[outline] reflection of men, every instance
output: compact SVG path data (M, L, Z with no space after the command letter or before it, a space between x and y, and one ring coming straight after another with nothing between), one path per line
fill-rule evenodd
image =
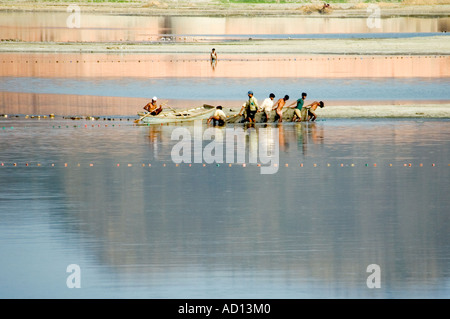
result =
M156 96L152 98L152 101L147 104L144 108L144 109L152 115L157 115L162 112L162 108L161 104L158 108L157 102L157 98Z
M309 120L314 121L317 119L317 115L316 115L315 111L317 108L318 107L323 108L324 106L323 100L319 102L315 101L314 102L310 104L307 106L306 107L308 110L308 116Z
M247 102L243 104L243 105L239 113L241 116L244 110L246 111L246 120L251 123L254 122L254 118L256 113L258 110L258 104L257 99L253 96L253 92L252 91L248 91L248 96L249 98Z
M219 125L224 125L226 120L226 115L222 110L222 106L217 106L216 109L215 113L209 118L207 122L208 124L212 121L213 121L213 125L216 125L216 123Z
M306 98L307 94L307 93L302 92L302 97L288 106L286 107L289 108L294 108L294 115L292 120L293 122L297 120L297 118L301 121L306 121L307 119L308 110L305 108L303 108L304 102Z
M272 111L273 103L274 105L273 101L275 97L276 96L272 93L270 93L269 98L266 98L263 102L260 108L260 110L264 111L266 118L265 117L265 122L269 121L270 113Z

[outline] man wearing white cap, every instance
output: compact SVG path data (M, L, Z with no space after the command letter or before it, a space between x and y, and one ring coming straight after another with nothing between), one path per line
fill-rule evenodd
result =
M152 99L152 101L147 104L144 108L144 110L148 111L151 115L157 115L162 112L162 107L160 104L158 108L157 102L157 98L155 95Z

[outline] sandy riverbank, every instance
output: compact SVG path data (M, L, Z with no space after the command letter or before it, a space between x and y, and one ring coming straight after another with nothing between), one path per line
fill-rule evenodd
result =
M446 119L450 119L450 104L418 104L414 105L404 105L400 106L390 105L332 106L317 110L318 119L364 119L402 118ZM140 116L131 114L125 115L110 114L106 109L102 109L100 113L94 115L91 111L79 112L75 113L61 114L57 112L42 112L26 114L20 113L12 113L0 114L0 118L26 118L31 120L38 117L43 119L51 114L57 117L63 117L69 119L82 119L88 117L114 117L121 118L126 117L137 118ZM230 123L238 122L244 118L238 116L239 108L228 108L224 110L230 119ZM283 114L283 121L288 122L292 121L293 110L286 110ZM256 115L257 122L261 122L261 112ZM273 111L270 119L270 123L274 121L275 112ZM165 111L170 112L170 110Z
M327 15L334 17L368 17L367 8L371 3L359 1L348 1L344 3L331 3L331 9L322 12L323 1L295 1L284 3L233 3L228 1L194 0L175 0L171 1L163 0L132 0L125 2L106 1L102 2L93 2L86 0L80 0L75 2L80 8L82 12L108 14L154 15L165 16L284 16L288 15L319 16ZM406 0L397 2L379 2L373 1L381 10L381 17L398 16L448 16L450 12L450 0ZM37 2L28 0L20 1L1 0L0 5L0 11L24 11L47 12L66 11L69 4L73 4L73 1L41 1Z
M163 43L159 42L139 43L66 43L40 42L19 42L1 41L0 52L22 52L45 53L114 53L118 54L127 53L150 53L173 54L178 53L205 54L210 51L211 46L214 46L219 54L306 54L363 55L450 55L450 42L446 36L435 36L433 37L420 37L396 39L303 39L277 40L248 40L216 43L212 42L204 43L183 43L181 38L176 42Z
M7 114L9 118L13 118L17 115L24 116L33 116L55 114L55 116L75 117L100 116L137 117L137 113L142 111L142 107L149 101L145 98L79 95L0 92L0 104L1 114ZM325 101L325 107L317 110L318 118L431 118L450 119L450 101ZM160 99L166 103L165 112L172 112L171 108L177 110L199 107L205 103L211 105L222 105L226 114L231 117L239 113L243 101L227 100L229 101ZM288 121L292 119L293 109L284 109L284 118ZM271 112L271 119L275 117L275 111ZM258 120L263 113L258 113L257 118ZM307 103L313 102L307 100Z
M337 105L320 108L316 111L318 118L325 119L364 118L431 118L450 119L450 104L411 104L407 105ZM285 109L283 113L283 119L286 121L290 121L293 116L293 109ZM224 111L232 118L239 112L240 108L231 108ZM272 111L271 120L273 120L275 115L275 111Z

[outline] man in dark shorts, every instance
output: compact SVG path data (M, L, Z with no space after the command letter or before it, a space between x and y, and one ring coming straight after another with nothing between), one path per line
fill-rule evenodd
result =
M307 106L306 107L308 111L308 119L312 121L314 121L317 119L317 115L316 115L315 111L317 108L318 107L323 108L324 106L323 100L319 102L315 101L314 102L310 104Z
M241 116L244 110L246 111L246 121L251 122L251 123L255 121L255 116L259 108L258 105L257 99L253 96L253 92L252 91L248 91L248 96L249 98L247 102L243 104L241 109L239 113Z

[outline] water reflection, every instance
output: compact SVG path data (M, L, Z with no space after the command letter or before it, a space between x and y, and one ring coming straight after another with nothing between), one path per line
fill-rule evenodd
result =
M278 148L286 161L298 163L303 160L309 162L315 159L318 163L325 164L327 159L336 159L344 160L347 166L352 159L357 161L366 160L376 156L379 147L393 151L396 145L402 145L405 150L412 151L416 138L416 128L427 129L435 123L447 123L446 119L442 121L405 120L405 123L415 123L414 127L407 125L398 125L382 119L376 120L367 120L361 119L356 121L350 120L329 120L321 122L258 124L251 123L230 125L216 128L222 132L223 142L226 143L227 131L241 132L245 138L243 146L245 150L251 149L256 151L263 143L265 149L271 150ZM171 133L175 128L180 127L188 129L191 136L195 136L193 124L186 123L182 125L152 125L148 127L151 147L158 147L159 161L170 161L173 145L178 142L171 139ZM437 129L421 133L423 141L421 147L433 147L433 142L442 143L450 131L439 124ZM359 148L359 152L351 153L339 152L339 146L349 144ZM397 161L407 160L408 156L401 157L395 154L388 160ZM424 153L420 158L431 161L432 155ZM325 150L331 155L327 158L317 156ZM202 129L202 134L209 127L205 126ZM439 158L445 161L440 151ZM207 141L203 140L203 144L207 144ZM367 143L369 140L375 144ZM237 142L236 147L241 146ZM258 152L250 152L254 155Z
M324 133L322 125L316 125L318 124L313 122L311 123L295 123L294 129L296 137L297 142L297 146L299 150L301 149L303 155L306 156L308 151L307 144L323 144L325 139Z
M15 130L1 130L0 159L9 165L0 167L0 244L3 257L0 261L1 296L42 296L42 286L48 296L120 297L217 298L297 298L301 297L336 298L385 297L390 298L413 297L432 298L448 296L449 240L448 197L443 196L448 183L449 131L448 121L353 120L267 125L279 131L277 136L259 136L262 126L240 126L248 135L246 149L254 148L258 139L265 139L268 145L280 144L280 163L290 163L271 176L260 175L257 166L175 165L170 161L171 133L177 126L54 129L44 122L35 123L31 130L23 120L2 120L3 126L14 126ZM65 276L54 275L73 262L82 264L84 289L74 292L64 286ZM366 266L373 263L379 264L383 273L381 290L366 289ZM25 161L44 163L41 167L24 167ZM33 269L40 269L40 276L25 276ZM337 165L342 161L356 163L355 167ZM377 167L364 167L366 161L379 163ZM46 257L33 259L33 250ZM406 161L414 163L413 167L398 165ZM9 166L16 160L20 167ZM140 166L150 161L152 166Z
M53 114L63 116L136 116L137 112L141 111L143 106L147 104L151 98L138 98L128 97L124 98L109 96L73 95L65 94L34 94L6 92L0 92L0 104L2 113L13 114L36 115L46 115Z
M359 56L299 55L291 54L287 55L255 54L220 54L220 66L212 64L207 51L203 54L110 54L96 53L74 54L70 53L64 54L55 53L51 54L6 53L0 54L1 76L8 77L76 78L81 77L96 78L171 78L175 77L182 78L246 78L250 77L267 79L268 73L277 78L294 77L298 79L311 78L350 78L355 77L378 78L402 78L417 77L438 78L450 77L449 65L450 57L446 56Z
M164 42L185 42L224 39L231 39L251 37L271 37L286 38L298 35L310 35L364 33L408 33L441 32L448 31L450 18L404 17L383 18L381 28L369 28L365 18L299 17L286 17L282 19L271 17L179 17L108 15L100 15L84 13L81 15L80 28L68 28L66 23L69 13L57 12L48 13L44 12L1 12L0 17L1 24L0 33L0 39L11 39L23 41L54 42L114 42L118 41L137 42L159 41Z
M215 70L217 65L218 61L217 59L211 59L210 64L211 62L211 67L213 71Z

